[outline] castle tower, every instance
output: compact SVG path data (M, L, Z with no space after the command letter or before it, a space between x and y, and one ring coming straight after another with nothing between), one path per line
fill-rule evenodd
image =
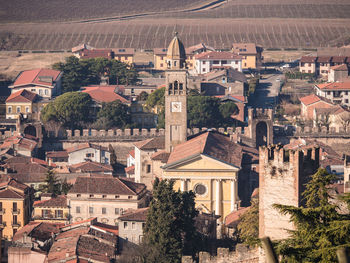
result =
M315 173L319 167L320 153L319 148L305 146L294 146L290 144L283 147L282 145L264 147L260 147L259 152L259 237L269 236L273 240L281 240L289 237L288 230L293 230L294 226L290 221L290 216L282 214L272 206L275 204L289 205L298 207L303 204L302 193L305 189L305 184L309 181L309 176Z
M167 152L171 152L174 146L183 142L186 141L187 135L187 71L185 68L186 53L183 45L176 34L168 47L167 60L168 69L165 73L166 79L165 102L165 149Z

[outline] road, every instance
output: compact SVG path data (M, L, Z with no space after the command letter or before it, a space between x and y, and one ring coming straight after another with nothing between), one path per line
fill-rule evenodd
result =
M264 75L264 79L260 79L260 83L259 84L256 88L255 93L250 99L248 105L252 107L259 108L270 108L274 107L278 99L279 94L280 90L280 86L283 80L283 74L281 73L279 73L274 74Z

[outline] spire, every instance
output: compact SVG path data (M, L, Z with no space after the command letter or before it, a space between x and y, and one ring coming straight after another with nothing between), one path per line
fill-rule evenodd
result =
M186 52L183 43L179 40L178 36L178 32L175 32L175 35L171 42L170 42L167 53L167 59L168 69L180 69L185 68Z

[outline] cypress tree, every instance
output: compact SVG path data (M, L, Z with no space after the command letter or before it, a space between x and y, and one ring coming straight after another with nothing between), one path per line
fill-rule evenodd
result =
M335 176L330 174L324 169L320 168L311 178L310 182L306 185L306 189L303 194L305 202L305 207L298 207L282 205L274 205L284 214L289 214L296 228L294 231L290 231L291 237L281 242L277 246L277 250L283 257L283 262L337 262L336 251L338 248L350 246L350 218L349 214L340 214L337 205L331 202L331 198L329 194L330 184L334 181Z
M193 254L194 249L193 238L195 236L194 217L198 214L194 207L194 192L177 192L173 190L174 181L164 180L160 181L157 177L153 186L153 198L151 202L144 231L145 235L145 246L148 248L145 256L145 262L170 263L177 263L181 261L181 257L184 251L184 245L188 246L186 252Z

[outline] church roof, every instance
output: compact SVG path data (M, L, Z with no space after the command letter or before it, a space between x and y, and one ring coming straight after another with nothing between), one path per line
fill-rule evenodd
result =
M179 162L198 155L202 154L226 163L233 165L237 167L241 167L242 157L242 147L239 145L231 141L229 137L225 135L215 131L207 131L183 143L176 146L172 152L171 152L166 166Z
M185 60L186 58L186 52L183 43L181 42L176 34L175 36L170 43L167 52L167 58L173 60L178 60L182 59Z

